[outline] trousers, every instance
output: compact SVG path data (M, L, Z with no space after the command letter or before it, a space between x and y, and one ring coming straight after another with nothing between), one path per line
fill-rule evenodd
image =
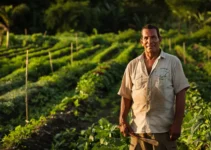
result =
M170 137L168 132L164 133L143 133L138 135L144 138L150 139L154 139L158 141L159 143L159 145L158 146L154 146L148 143L143 141L136 137L131 137L131 140L129 148L131 150L177 150L176 141L172 141L171 142Z

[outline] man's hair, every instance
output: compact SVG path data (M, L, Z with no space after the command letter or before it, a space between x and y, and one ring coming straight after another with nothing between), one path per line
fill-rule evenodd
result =
M158 27L150 24L148 24L144 26L141 31L141 36L142 34L143 29L155 29L159 38L161 37L159 31Z

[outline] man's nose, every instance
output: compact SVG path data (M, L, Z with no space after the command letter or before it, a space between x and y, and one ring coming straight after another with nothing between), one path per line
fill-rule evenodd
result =
M153 42L153 39L152 38L148 38L148 41L146 42L151 43Z

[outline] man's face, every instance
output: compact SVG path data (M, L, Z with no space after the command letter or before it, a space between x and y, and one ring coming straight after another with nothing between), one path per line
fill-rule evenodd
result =
M161 38L159 38L157 34L156 29L143 29L142 32L142 37L140 41L146 52L154 53L159 51L160 46Z

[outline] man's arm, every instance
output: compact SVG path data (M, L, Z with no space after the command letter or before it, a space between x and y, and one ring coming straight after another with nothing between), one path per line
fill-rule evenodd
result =
M181 133L181 128L184 115L185 107L185 96L187 88L186 90L186 88L182 90L176 94L176 103L175 114L174 121L171 127L170 128L170 138L171 140L175 140L179 138Z
M126 98L122 97L121 100L120 116L119 116L120 132L124 135L122 136L126 136L130 133L133 133L132 129L129 125L127 121L127 117L130 110L132 104L132 100L130 100Z

